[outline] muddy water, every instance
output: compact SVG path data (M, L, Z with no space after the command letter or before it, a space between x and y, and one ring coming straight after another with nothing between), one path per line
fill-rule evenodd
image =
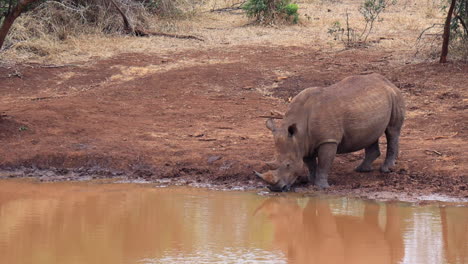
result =
M247 192L223 192L181 187L157 188L151 185L86 183L35 183L30 181L4 180L0 182L0 263L70 264L79 263L283 263L440 263L468 263L468 206L435 204L420 206L401 203L379 203L343 198L305 197L293 194L277 197L267 197Z

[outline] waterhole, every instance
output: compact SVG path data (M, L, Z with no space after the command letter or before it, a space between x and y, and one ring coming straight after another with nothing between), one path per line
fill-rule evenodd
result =
M68 264L81 263L89 264L148 263L358 263L419 264L435 263L468 264L468 208L466 204L449 204L435 203L423 205L393 202L384 203L341 197L307 196L296 194L289 194L278 196L262 196L254 192L218 191L185 187L158 188L150 184L125 184L88 182L74 183L40 183L22 180L1 180L0 185L0 263Z

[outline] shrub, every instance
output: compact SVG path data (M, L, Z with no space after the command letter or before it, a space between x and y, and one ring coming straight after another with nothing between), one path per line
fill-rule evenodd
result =
M332 35L335 40L342 40L346 47L356 47L366 43L368 37L372 31L381 13L384 12L387 7L396 4L396 0L364 0L360 6L359 11L365 23L364 29L360 32L351 27L349 23L349 14L346 10L346 27L342 27L340 21L335 21L333 25L328 29L328 34Z
M366 23L365 29L364 29L360 38L364 37L363 41L366 41L374 26L374 22L379 20L377 20L379 16L388 6L396 4L396 0L365 0L363 4L360 6L359 11L363 17Z
M297 23L299 19L298 10L298 5L294 3L291 3L291 0L248 0L242 7L245 11L248 17L253 18L259 23L266 24L273 23L278 20L283 20L290 21L293 23Z
M298 5L293 3L291 3L287 5L286 4L285 9L286 13L289 19L289 17L292 17L293 19L293 23L295 24L297 23L299 19L298 10Z

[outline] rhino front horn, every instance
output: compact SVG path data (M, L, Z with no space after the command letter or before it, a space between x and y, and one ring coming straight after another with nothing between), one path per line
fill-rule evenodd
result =
M276 130L276 125L273 119L271 118L269 118L266 122L266 127L273 132L277 131Z
M260 173L254 170L253 172L254 172L256 176L257 176L263 180L265 180L263 175Z

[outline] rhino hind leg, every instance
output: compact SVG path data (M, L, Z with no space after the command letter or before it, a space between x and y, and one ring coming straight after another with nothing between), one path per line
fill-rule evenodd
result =
M387 141L387 149L386 158L381 168L381 172L388 173L394 167L396 159L398 155L399 143L399 139L401 128L402 127L388 127L385 132Z
M315 185L322 189L330 187L328 183L328 175L332 165L335 156L337 152L337 143L325 143L320 145L317 151L318 155L318 161L315 180Z
M379 144L378 140L366 148L365 149L365 157L361 164L357 167L356 167L355 171L360 172L370 172L372 169L372 164L380 155Z

